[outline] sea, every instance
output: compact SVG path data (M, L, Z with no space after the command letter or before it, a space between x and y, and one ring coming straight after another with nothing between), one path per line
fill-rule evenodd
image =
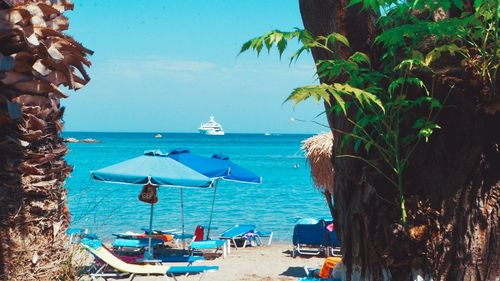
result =
M155 138L155 133L118 133L64 132L63 137L81 139L89 138L96 139L100 143L68 143L69 151L65 160L75 168L66 182L68 203L71 215L71 227L88 229L105 241L109 241L113 238L112 233L129 231L138 232L149 225L150 205L139 201L140 186L99 182L91 179L90 172L143 154L144 150L157 149L167 152L178 147L187 148L190 152L208 157L217 153L222 153L230 157L232 161L250 170L262 177L262 184L258 185L221 181L218 186L215 200L211 232L213 237L235 224L255 224L260 231L274 231L274 241L291 242L296 220L300 218L329 218L329 210L321 193L314 187L310 174L310 170L304 154L301 150L301 142L312 135L294 134L227 134L223 136L208 136L191 133L161 133L163 138ZM208 225L213 198L213 189L183 188L184 222L186 233L193 233L196 225ZM153 229L181 229L180 189L173 187L160 187L158 193L158 203L154 205Z

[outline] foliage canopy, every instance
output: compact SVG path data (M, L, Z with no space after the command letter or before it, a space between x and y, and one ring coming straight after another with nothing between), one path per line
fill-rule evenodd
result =
M295 62L304 51L308 52L312 49L320 49L329 53L332 59L316 61L317 76L322 84L305 86L294 89L285 101L293 101L295 105L310 98L316 101L325 101L329 112L343 116L352 124L352 130L347 132L332 128L342 134L341 143L344 148L352 147L355 153L347 154L337 151L336 157L351 157L363 161L384 177L399 193L399 205L401 209L401 221L406 225L406 215L404 195L404 172L415 149L422 141L428 142L434 131L441 128L436 121L455 85L449 81L447 93L437 93L434 86L450 67L469 70L481 84L484 99L493 99L496 95L496 84L500 53L499 45L499 0L491 1L475 0L472 10L465 10L464 0L352 0L349 5L360 5L378 17L377 26L380 31L372 46L373 50L382 51L380 56L372 57L367 53L351 51L348 39L343 34L335 33L324 36L315 36L306 30L298 29L288 32L274 30L243 43L240 53L253 49L259 55L264 48L269 52L275 46L281 59L290 40L297 39L301 46L290 56L290 63ZM447 16L451 9L460 11L460 15L452 17Z

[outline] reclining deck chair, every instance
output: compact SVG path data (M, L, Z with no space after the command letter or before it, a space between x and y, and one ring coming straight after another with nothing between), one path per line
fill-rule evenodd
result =
M199 225L195 228L194 236L189 245L190 253L192 257L196 253L203 253L207 251L213 251L213 254L218 254L219 251L221 251L222 257L225 258L230 252L230 248L229 241L225 240L204 240L204 227Z
M222 233L219 237L219 239L224 240L229 240L236 249L238 248L237 240L243 240L242 248L245 248L250 240L255 239L258 245L262 245L262 241L260 241L260 238L255 232L256 225L235 225Z
M292 257L295 257L299 254L306 255L318 255L324 252L324 251L328 245L328 235L326 227L326 223L324 220L320 220L315 224L296 224L294 228L293 237L293 243L294 247L292 253Z
M133 280L136 274L150 274L163 275L176 281L176 275L200 274L200 281L206 272L214 271L218 270L219 266L177 266L169 264L150 265L150 264L141 265L128 263L120 259L106 249L98 239L84 237L80 242L81 246L102 261L103 265L94 272L90 274L91 278L96 281L100 277L104 278L111 277L123 277L124 274L130 274L128 281L129 280ZM112 268L112 272L105 271Z
M185 240L192 241L196 238L194 234L190 234L186 233L182 234L180 231L175 229L161 230L155 229L157 230L153 230L153 234L167 235L172 236L172 238L176 247L180 247L181 243L180 243L183 239ZM145 233L149 233L150 230L146 228L141 228Z
M330 250L329 255L334 256L341 256L341 242L338 237L334 226L333 221L325 221L327 231L327 235L328 239L327 246Z

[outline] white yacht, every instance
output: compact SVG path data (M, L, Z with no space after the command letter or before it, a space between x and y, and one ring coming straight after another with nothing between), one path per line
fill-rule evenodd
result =
M210 135L224 135L224 133L223 129L221 125L215 121L214 116L210 116L210 120L207 123L201 124L199 128L198 129L201 134Z

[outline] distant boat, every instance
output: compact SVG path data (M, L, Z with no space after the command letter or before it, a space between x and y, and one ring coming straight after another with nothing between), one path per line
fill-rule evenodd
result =
M161 134L157 134L153 137L158 138L162 138L162 135Z
M271 133L265 132L267 133L264 133L265 136L271 136Z
M210 116L210 120L206 123L201 124L199 128L198 129L201 134L208 135L223 135L225 134L223 129L221 125L215 121L214 116Z

